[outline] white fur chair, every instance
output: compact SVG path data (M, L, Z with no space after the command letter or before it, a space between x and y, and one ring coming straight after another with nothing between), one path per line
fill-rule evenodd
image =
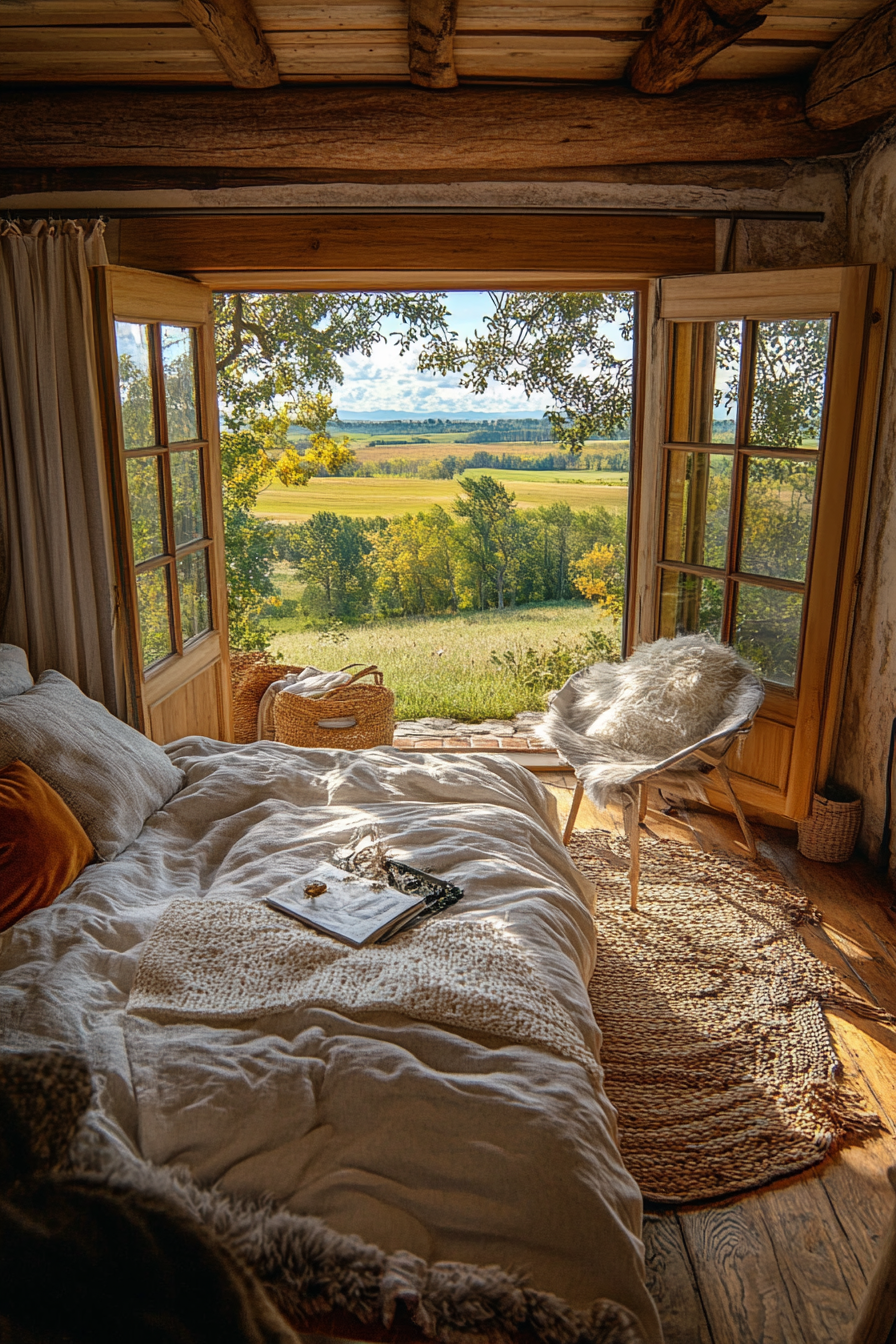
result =
M701 777L714 770L733 807L751 857L757 855L754 838L730 783L724 757L737 738L748 732L764 697L764 688L750 665L731 648L705 635L686 635L642 645L624 663L600 663L574 674L552 698L538 735L576 771L577 784L563 840L568 844L584 792L601 807L613 796L622 802L631 855L630 871L631 909L637 909L639 869L639 824L646 812L648 783L675 788L677 793L706 800Z

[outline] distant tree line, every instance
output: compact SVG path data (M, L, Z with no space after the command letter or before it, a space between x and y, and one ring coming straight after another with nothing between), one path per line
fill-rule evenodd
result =
M481 449L469 455L447 454L442 458L420 459L397 457L379 461L348 460L334 473L321 463L315 474L321 476L334 474L347 477L408 476L424 479L452 479L471 469L510 471L586 471L595 470L627 472L629 468L629 448L627 442L621 442L606 451L575 455L558 450L535 458L509 453L495 454Z
M505 608L514 604L588 597L606 614L619 617L623 605L626 519L599 506L576 512L565 502L522 511L501 482L485 476L459 481L460 493L450 512L440 506L397 518L353 518L321 510L301 524L272 526L273 551L278 558L289 562L297 578L307 585L299 607L312 620L435 614L466 609Z

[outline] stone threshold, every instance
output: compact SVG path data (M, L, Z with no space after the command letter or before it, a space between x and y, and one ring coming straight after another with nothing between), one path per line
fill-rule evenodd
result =
M473 751L514 752L555 754L533 734L543 715L538 712L522 712L512 720L487 720L478 724L465 723L445 718L430 718L413 721L400 721L396 724L393 745L400 749L414 751L468 752Z

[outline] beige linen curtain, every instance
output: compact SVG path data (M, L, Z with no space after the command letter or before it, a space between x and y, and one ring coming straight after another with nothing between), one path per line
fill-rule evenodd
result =
M42 221L27 225L0 222L0 545L0 641L17 644L26 649L33 674L54 667L76 682L84 692L117 713L123 708L116 668L114 620L106 488L95 373L89 264L106 264L102 223L83 226L71 221L50 225Z

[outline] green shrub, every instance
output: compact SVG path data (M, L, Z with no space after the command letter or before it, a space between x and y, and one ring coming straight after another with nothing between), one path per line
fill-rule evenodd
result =
M617 637L602 630L593 630L584 637L571 642L556 638L549 647L527 648L523 650L507 650L503 653L492 652L490 661L504 672L509 673L521 687L544 695L561 687L568 678L578 671L599 661L617 661L621 655Z

